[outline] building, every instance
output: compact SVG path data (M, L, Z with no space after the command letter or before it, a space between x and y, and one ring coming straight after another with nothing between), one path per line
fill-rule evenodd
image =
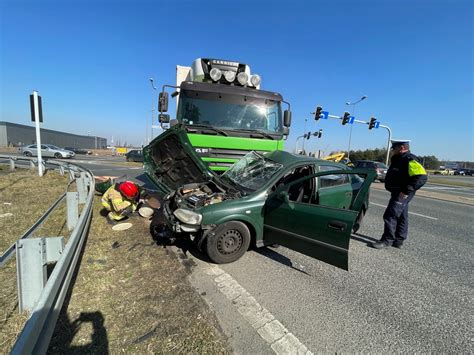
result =
M107 139L105 138L94 136L86 136L41 128L41 142L45 144L52 144L61 147L86 148L89 149L107 149ZM17 147L36 143L36 134L35 127L8 122L0 121L0 147L14 146Z

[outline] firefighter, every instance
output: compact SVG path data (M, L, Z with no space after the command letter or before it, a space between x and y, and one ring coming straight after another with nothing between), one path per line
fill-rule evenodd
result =
M125 219L137 210L140 194L138 186L134 183L130 181L125 181L125 182L114 184L103 194L101 202L104 208L109 211L108 218L112 221L119 221Z
M401 248L408 235L408 205L414 196L416 191L426 183L427 177L425 169L419 162L417 157L409 151L409 140L392 140L392 148L393 153L390 166L387 172L385 180L385 188L391 193L391 197L383 216L384 224L384 231L380 240L372 244L373 248L380 249L391 246Z

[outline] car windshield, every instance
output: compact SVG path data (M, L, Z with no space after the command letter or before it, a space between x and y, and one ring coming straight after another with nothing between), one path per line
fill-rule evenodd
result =
M281 102L263 98L255 98L238 95L233 95L214 93L205 93L189 91L184 91L180 94L180 98L177 116L178 121L188 126L207 126L224 130L249 131L247 130L260 131L270 134L283 134L283 129Z
M46 145L46 146L52 149L59 150L57 149L61 149L59 147L49 144Z
M378 168L387 169L387 166L383 163L377 163L377 166Z
M282 169L283 165L270 160L266 158L262 155L255 152L250 152L237 162L221 176L225 179L230 179L233 183L242 187L246 190L255 191L263 187L265 183L269 181L276 173Z

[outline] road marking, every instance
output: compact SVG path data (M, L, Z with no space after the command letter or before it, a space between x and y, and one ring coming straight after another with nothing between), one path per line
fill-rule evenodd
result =
M270 346L276 354L304 354L308 355L312 354L305 345L301 342L290 332L266 309L259 304L254 297L232 278L232 276L224 271L216 265L208 265L203 271L208 275L214 277L214 281L220 292L224 294L233 304L244 318Z
M438 220L438 218L433 217L425 215L412 212L409 211L408 213L414 215L430 219L434 220ZM386 205L379 204L371 202L369 203L372 205L374 205L382 207L386 207Z

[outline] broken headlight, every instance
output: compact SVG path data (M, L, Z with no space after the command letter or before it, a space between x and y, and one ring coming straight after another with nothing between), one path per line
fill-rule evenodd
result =
M202 215L193 211L181 208L177 208L173 213L175 217L185 224L196 225L200 224L202 220Z

